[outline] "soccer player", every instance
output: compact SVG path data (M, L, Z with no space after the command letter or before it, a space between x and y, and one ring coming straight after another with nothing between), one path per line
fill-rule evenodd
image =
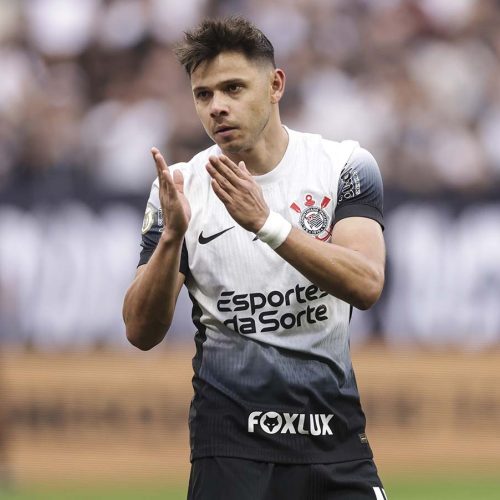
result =
M197 114L214 145L186 162L168 167L158 148L151 149L157 171L144 217L142 249L136 277L124 298L124 316L128 341L144 351L160 343L168 330L181 286L186 284L193 303L193 321L196 325L193 394L189 417L192 466L188 494L190 499L225 500L293 499L380 500L386 499L372 456L349 352L348 327L353 306L364 310L375 304L383 288L385 252L382 230L382 183L376 160L354 141L334 142L317 135L298 132L281 125L279 103L285 88L285 72L275 67L273 46L263 33L243 18L206 21L187 34L175 53L189 75Z

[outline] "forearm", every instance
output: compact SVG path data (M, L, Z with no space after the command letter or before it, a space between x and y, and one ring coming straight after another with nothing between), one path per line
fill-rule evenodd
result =
M182 244L182 238L171 237L164 232L151 258L136 277L129 288L125 297L123 309L123 316L126 327L126 334L129 341L137 347L143 350L151 349L163 339L170 327L180 286L179 279L179 268Z
M325 243L310 237L294 227L284 242L275 251L312 282L325 291L342 300L360 309L368 309L379 299L384 283L384 269L373 262L360 252L334 243Z
M361 309L368 309L377 301L381 293L384 281L385 247L380 223L373 219L362 215L345 217L338 220L333 229L331 244L312 238L295 227L288 233L291 224L274 212L269 213L269 207L263 195L262 189L256 182L242 161L237 165L225 156L211 157L206 169L212 178L212 186L215 193L224 204L232 218L245 229L254 233L308 279L323 290Z

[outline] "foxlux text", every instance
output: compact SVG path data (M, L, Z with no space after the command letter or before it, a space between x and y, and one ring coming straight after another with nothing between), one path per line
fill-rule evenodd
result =
M254 433L257 427L268 434L274 434L278 433L285 434L297 434L318 436L323 435L334 435L330 426L330 422L334 415L332 414L308 414L286 413L279 413L272 411L264 413L260 411L253 411L248 417L248 433Z

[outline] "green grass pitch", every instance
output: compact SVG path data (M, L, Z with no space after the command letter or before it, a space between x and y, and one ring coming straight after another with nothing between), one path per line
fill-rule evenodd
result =
M500 496L500 477L472 478L445 478L420 479L415 477L410 479L394 478L388 478L385 482L385 490L390 500L498 500ZM185 487L164 486L157 484L152 484L148 486L142 485L133 487L107 486L93 486L73 488L71 486L54 488L47 487L32 489L14 488L10 491L0 490L0 500L7 500L129 500L184 500L186 496Z

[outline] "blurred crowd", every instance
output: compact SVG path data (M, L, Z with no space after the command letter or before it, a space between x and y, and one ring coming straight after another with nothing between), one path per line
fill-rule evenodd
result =
M427 345L489 346L500 342L500 269L498 262L500 235L500 0L68 0L0 0L0 345L3 341L44 348L126 343L121 318L121 301L134 273L140 249L140 222L155 170L149 153L151 145L160 146L169 162L185 161L210 143L195 114L188 78L171 51L184 32L204 18L240 14L256 22L275 45L277 64L287 72L287 86L281 109L284 123L294 129L320 133L333 140L355 139L374 153L382 171L386 189L386 239L388 247L388 277L383 298L371 312L353 316L353 340L380 335L392 343L411 340ZM171 333L191 337L190 302L185 292L180 299Z
M495 192L500 184L500 73L500 2L496 0L257 0L250 2L236 0L0 0L0 193L28 184L57 186L90 185L125 195L146 195L155 172L148 153L152 144L162 148L171 163L187 159L210 144L193 110L189 81L172 54L172 48L185 31L205 17L240 14L256 22L275 45L277 64L287 72L287 89L282 108L283 121L292 128L320 133L332 139L356 138L378 158L386 187L419 193L439 193L444 191Z

